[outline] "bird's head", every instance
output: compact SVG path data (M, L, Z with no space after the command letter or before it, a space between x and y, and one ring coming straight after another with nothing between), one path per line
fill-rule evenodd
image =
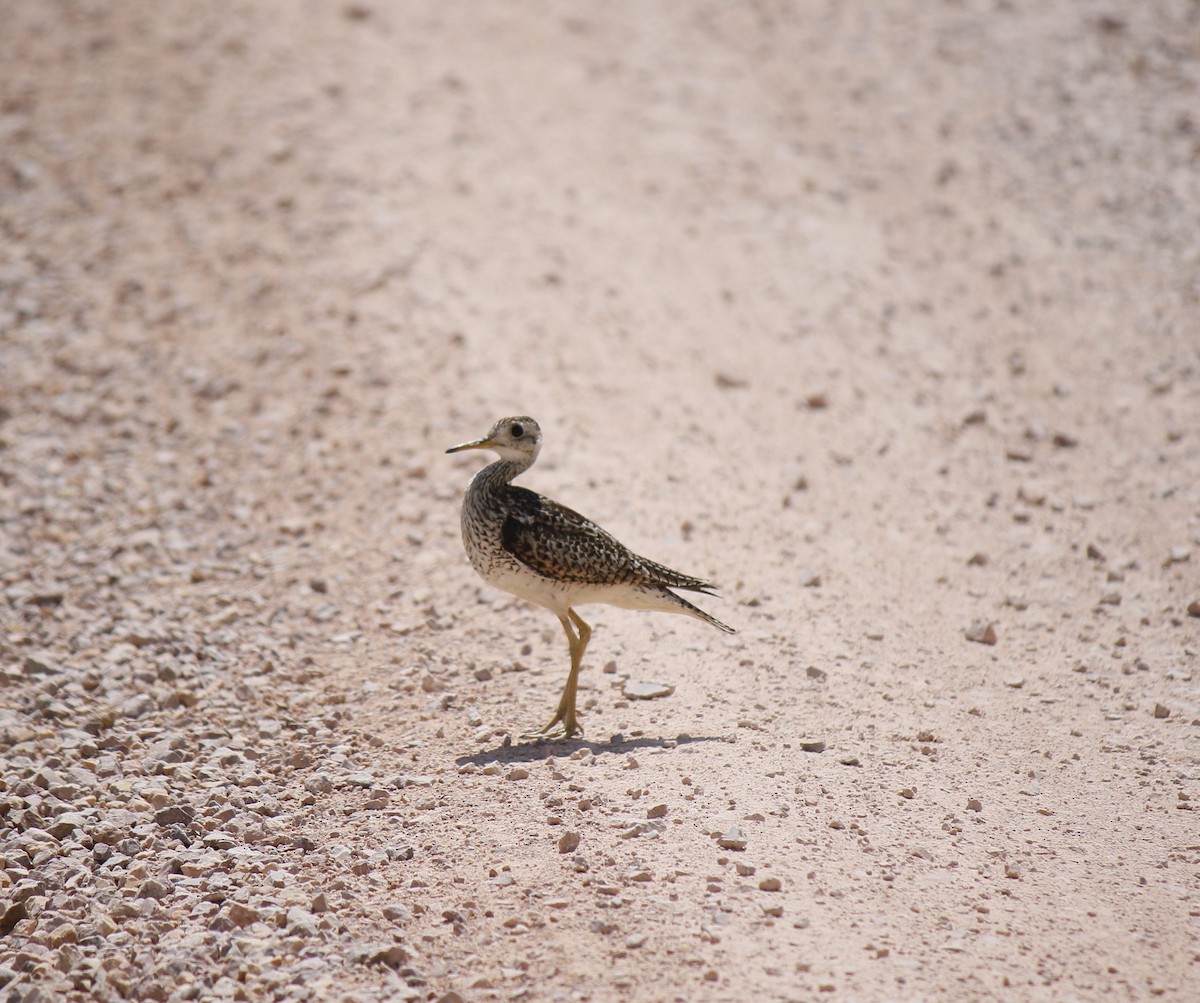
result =
M496 422L486 436L480 439L451 447L445 452L450 453L471 449L492 449L503 459L531 464L537 457L542 441L542 434L539 426L533 418L526 416L505 417Z

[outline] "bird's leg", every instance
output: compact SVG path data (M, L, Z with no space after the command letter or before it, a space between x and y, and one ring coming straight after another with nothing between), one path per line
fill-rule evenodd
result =
M576 701L578 682L583 656L591 635L591 627L573 610L568 608L568 615L577 632L575 642L572 649L572 666L559 708L559 714L564 715L562 719L567 738L578 732L582 733L583 729L576 716Z
M578 659L581 662L592 632L590 627L573 609L569 609L568 614L577 631L578 637Z
M556 738L568 739L583 730L576 716L576 694L583 653L590 637L591 628L570 608L567 616L559 617L568 639L571 661L570 672L554 716L546 726L535 732L522 736L535 739Z

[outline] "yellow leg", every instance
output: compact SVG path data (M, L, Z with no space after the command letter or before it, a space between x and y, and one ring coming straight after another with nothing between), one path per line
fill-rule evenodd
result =
M568 739L583 731L576 714L576 700L579 674L583 655L591 635L591 627L569 608L567 616L559 618L568 639L571 662L571 669L554 716L546 726L522 737L541 739Z
M558 709L558 714L564 725L565 738L583 731L576 714L576 701L578 682L583 656L591 635L591 628L574 610L568 609L568 615L577 632L571 651L572 659L571 670Z

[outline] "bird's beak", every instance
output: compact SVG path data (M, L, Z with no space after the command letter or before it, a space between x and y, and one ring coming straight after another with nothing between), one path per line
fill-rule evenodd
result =
M492 448L495 444L493 440L489 436L481 439L454 446L446 450L446 453L453 453L466 450Z

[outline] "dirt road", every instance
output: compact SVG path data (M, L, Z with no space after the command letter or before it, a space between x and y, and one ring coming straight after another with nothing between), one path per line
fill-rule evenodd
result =
M553 3L229 2L201 5L0 2L0 707L0 992L6 1000L1194 1000L1200 991L1200 18L1195 3ZM694 620L596 607L581 696L585 740L532 746L515 737L549 717L567 672L567 646L553 617L483 586L461 552L457 506L481 455L442 451L522 412L538 418L547 442L524 483L584 512L645 555L723 585L711 611L740 630L730 638ZM671 696L634 701L626 683L674 686Z

